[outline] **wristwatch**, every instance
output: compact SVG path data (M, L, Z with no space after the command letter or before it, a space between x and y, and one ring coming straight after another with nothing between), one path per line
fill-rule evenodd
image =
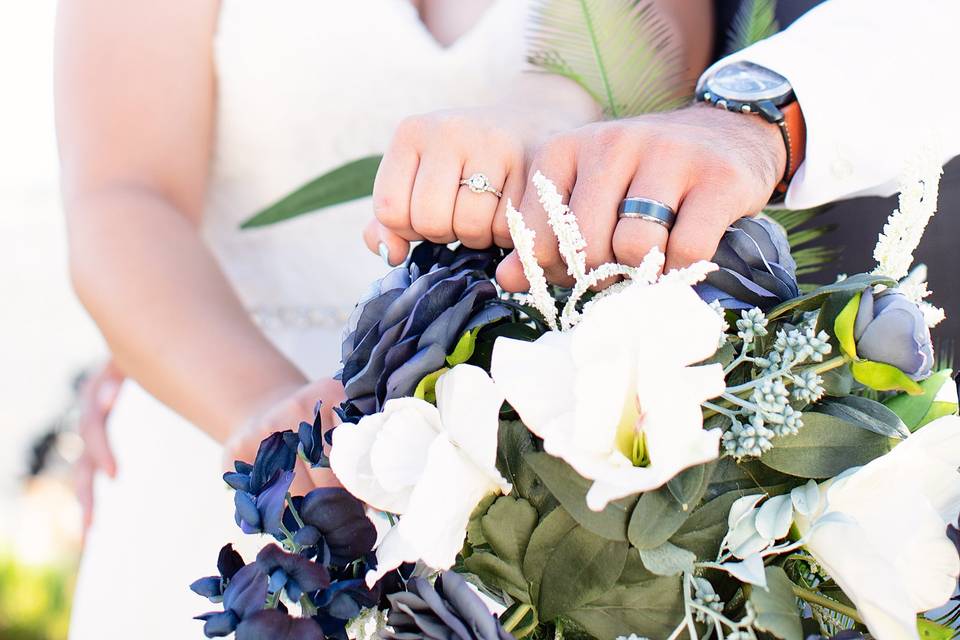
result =
M797 168L802 163L805 152L805 127L802 113L790 83L781 75L769 69L747 61L737 61L721 67L708 76L702 77L697 86L695 97L696 101L707 103L730 111L759 116L765 120L778 126L782 134L786 150L786 160L784 174L774 193L774 200L782 199Z

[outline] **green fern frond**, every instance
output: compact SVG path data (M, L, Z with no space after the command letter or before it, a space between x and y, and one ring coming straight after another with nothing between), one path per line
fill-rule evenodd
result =
M818 208L812 208L810 209L799 209L795 210L777 209L768 209L763 211L764 215L773 219L777 222L788 232L814 219L822 210Z
M668 25L656 12L651 0L535 0L532 6L532 26L528 36L530 63L541 70L566 77L580 85L602 106L608 117L619 118L675 108L684 101L679 91L682 75L679 51L672 41Z
M770 209L763 212L764 215L770 217L785 229L792 254L797 266L797 277L807 275L819 271L838 256L838 249L826 247L819 244L812 244L828 235L836 227L832 225L810 226L824 210L819 208L797 210Z
M779 31L779 26L775 16L776 0L744 0L736 13L729 36L727 53L733 53L770 36Z
M934 350L935 356L935 363L933 367L933 371L951 370L951 373L955 368L955 346L953 341L948 339L938 340Z

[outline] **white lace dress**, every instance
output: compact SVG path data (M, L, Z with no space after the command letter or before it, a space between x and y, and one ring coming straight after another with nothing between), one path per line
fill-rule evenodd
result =
M371 215L367 199L266 229L239 232L237 225L254 211L316 175L355 158L383 151L395 126L404 116L443 108L484 104L502 98L502 91L522 69L526 0L496 0L478 23L449 49L437 44L408 0L223 0L215 46L218 80L217 138L203 234L237 292L272 341L311 378L331 374L338 365L340 325L368 283L386 267L363 246L360 232ZM242 538L233 522L232 496L219 478L221 451L214 442L133 383L126 383L108 426L120 467L117 479L98 481L95 516L79 575L70 636L74 640L202 638L202 623L190 618L215 607L187 589L193 579L214 573L219 546ZM183 373L202 379L203 370Z

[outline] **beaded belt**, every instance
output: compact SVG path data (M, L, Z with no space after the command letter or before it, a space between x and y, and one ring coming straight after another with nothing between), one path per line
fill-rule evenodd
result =
M351 312L337 307L307 306L261 306L250 309L251 317L258 326L266 330L273 329L295 329L322 328L341 329L345 324Z

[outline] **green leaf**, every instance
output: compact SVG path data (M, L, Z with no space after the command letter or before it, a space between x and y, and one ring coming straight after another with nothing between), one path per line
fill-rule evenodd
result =
M765 569L768 590L755 586L750 589L749 600L756 613L755 627L769 633L782 640L803 640L800 614L793 591L793 584L781 567L770 566Z
M712 462L691 467L683 471L668 482L666 486L683 511L687 511L695 508L702 498L715 468L716 464Z
M679 48L674 43L669 26L657 11L654 3L648 0L538 0L532 6L532 19L529 34L529 62L544 71L565 77L577 83L595 99L609 117L620 118L674 108L683 102L680 85L683 74Z
M440 369L425 376L417 385L414 391L414 397L424 400L431 403L436 403L436 385L439 377L449 370L448 366Z
M694 573L694 564L697 558L695 554L669 542L666 542L656 548L639 550L640 557L645 567L654 574L662 576L679 576L685 572Z
M741 5L734 17L727 50L728 54L739 51L778 32L779 27L775 14L776 0L745 0Z
M763 454L760 460L765 465L787 474L803 478L823 479L832 477L849 468L863 465L891 450L898 440L877 434L858 425L828 414L807 411L803 413L803 425L798 434L773 438L773 448Z
M946 369L937 372L918 384L924 393L917 395L898 394L885 401L886 406L899 416L911 432L929 421L928 416L938 394L945 384L953 384L952 370ZM942 415L949 415L949 412Z
M523 560L531 536L538 523L538 513L527 501L509 496L500 496L481 519L481 527L486 540L497 556L519 568Z
M597 598L613 586L620 575L625 563L628 547L628 543L608 540L592 533L582 526L575 526L561 538L551 551L544 566L539 589L538 611L540 619L546 621L552 620Z
M524 459L525 455L535 450L532 436L525 425L519 421L501 421L498 434L497 468L514 487L513 494L524 498L532 504L543 517L559 504L531 467Z
M728 529L728 517L731 506L735 500L752 492L744 490L735 490L723 494L706 503L694 512L670 540L674 544L690 551L701 561L712 561L716 559L719 548L720 542L727 533Z
M653 549L663 544L679 529L691 514L691 510L684 510L681 505L673 496L667 486L660 489L643 494L634 509L629 523L627 535L631 544L638 549Z
M794 299L785 302L773 308L767 315L768 319L776 319L788 313L803 311L810 311L820 307L828 296L834 293L842 291L861 291L868 286L881 284L892 287L897 285L896 281L880 275L863 273L854 275L840 281L820 287L809 293Z
M506 562L492 553L482 551L478 551L466 558L463 563L464 567L470 572L480 578L487 587L502 590L515 599L527 604L531 603L527 584L521 570L517 567Z
M680 578L655 576L644 567L636 549L629 549L622 574L613 587L592 601L568 613L567 616L594 638L613 638L635 634L651 638L667 638L683 618L683 603Z
M578 474L575 470L562 460L540 451L526 454L525 460L533 469L543 482L564 508L576 521L592 532L607 539L617 541L627 541L627 528L634 505L638 502L636 497L626 498L611 502L603 511L597 512L590 509L586 502L586 495L592 483Z
M950 627L936 623L930 620L921 617L917 619L917 628L921 640L953 640L957 632Z
M241 225L243 229L266 226L321 209L372 195L374 181L382 156L376 155L358 159L340 166L304 185L256 214Z
M482 517L497 498L497 494L491 493L483 498L472 511L467 528L467 542L472 546L476 547L487 543L482 531L481 522Z
M855 359L857 358L856 344L854 334L854 326L859 309L862 293L858 292L852 296L842 309L836 316L833 327L835 336L840 346L843 353Z
M465 332L458 341L453 350L446 358L447 364L451 367L467 362L473 355L476 343L476 336L479 329Z
M832 369L821 374L822 384L826 395L836 397L843 397L847 396L851 393L853 386L853 378L849 364L844 364L843 366Z
M502 337L528 341L534 341L542 334L527 324L515 322L505 322L484 326L478 333L474 351L469 362L489 372L493 349L496 339Z
M539 602L540 587L546 563L561 540L574 529L578 527L577 522L561 507L557 507L542 519L531 536L523 562L523 572L529 587L529 593L533 602Z
M849 396L844 398L828 399L823 401L817 405L817 411L830 415L860 426L881 435L893 438L902 439L909 436L909 431L899 416L883 404L867 398L856 396Z
M919 384L907 376L904 372L889 364L865 360L861 360L850 363L851 370L854 379L868 387L880 391L904 391L911 395L921 395L923 391Z

